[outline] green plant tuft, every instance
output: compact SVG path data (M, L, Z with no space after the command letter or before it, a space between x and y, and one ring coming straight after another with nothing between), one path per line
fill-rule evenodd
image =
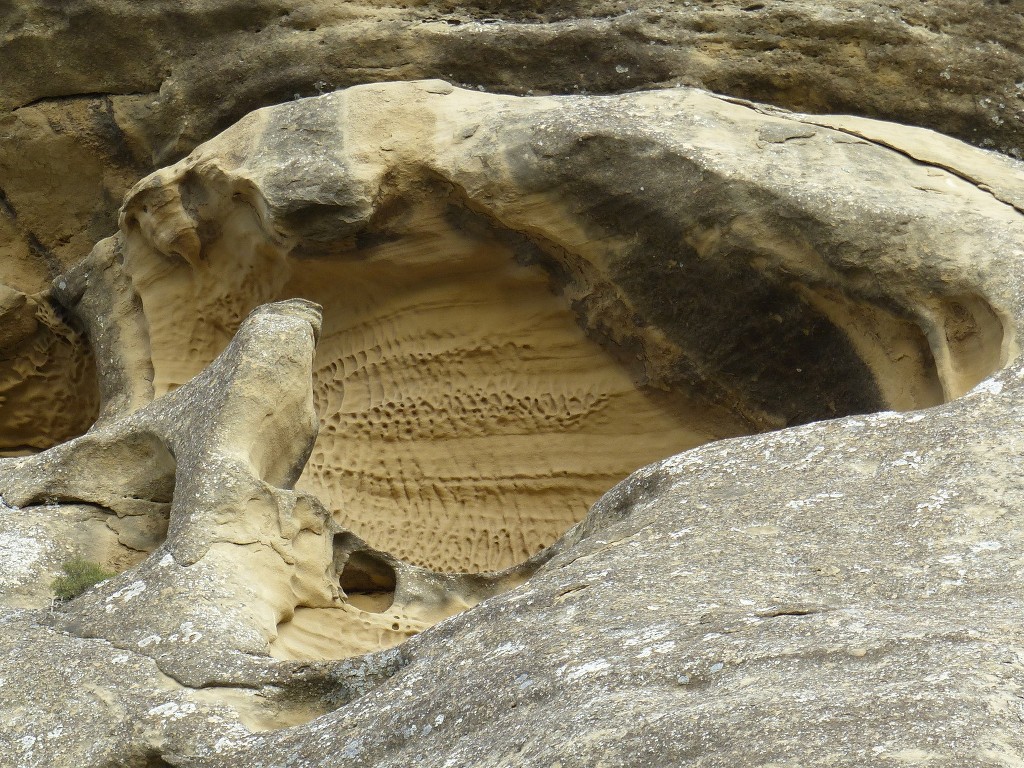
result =
M68 601L78 596L92 586L111 577L115 574L106 570L98 563L80 558L74 558L63 563L61 567L65 574L53 580L51 586L57 599L61 601Z

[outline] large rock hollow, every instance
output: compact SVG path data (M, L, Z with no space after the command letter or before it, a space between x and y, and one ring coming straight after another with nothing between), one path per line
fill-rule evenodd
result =
M90 435L18 470L38 469L35 492L9 483L15 504L45 502L79 447L91 459L143 428L193 448L172 497L129 478L100 491L79 475L57 501L96 504L118 513L119 498L172 505L166 547L185 562L208 561L229 592L245 591L236 619L251 630L249 651L281 659L340 658L388 647L531 576L597 498L636 468L710 441L851 414L925 408L959 397L1016 354L1010 300L978 275L986 257L974 232L1016 212L964 179L845 133L683 90L604 101L496 98L432 82L357 89L256 113L180 162L141 181L124 201L119 234L100 242L85 263L61 276L51 295L78 317L96 350L100 415ZM221 471L244 475L237 498L214 505ZM943 205L965 210L963 233L948 231ZM98 632L84 604L74 612L84 631ZM203 441L227 451L222 467ZM847 167L856 179L834 179L833 167ZM943 262L943 249L973 256ZM872 192L851 198L848 182ZM162 529L139 552L160 546Z
M324 335L319 348L315 389L323 428L300 485L329 499L331 508L354 511L351 525L377 545L409 561L447 570L491 570L510 566L546 546L582 516L593 501L634 467L716 438L749 431L741 417L683 391L669 392L640 385L620 356L589 335L547 271L491 227L439 194L409 204L380 232L371 232L348 255L306 260L295 268L283 292L311 298L325 307Z
M520 562L558 538L603 492L638 466L716 439L854 413L929 407L962 393L998 366L1004 342L1001 322L981 296L944 297L926 310L940 328L925 328L913 309L864 299L855 285L832 284L785 272L756 249L714 249L723 229L744 227L728 209L681 232L678 222L660 221L626 247L642 255L618 267L612 284L589 262L540 233L518 230L476 206L449 182L420 178L378 208L359 230L333 237L330 206L312 206L291 217L318 236L286 243L268 234L263 204L222 178L185 173L180 208L200 226L183 231L159 222L151 226L168 239L198 237L188 270L179 259L154 258L141 227L128 218L127 264L148 314L156 397L194 376L224 346L247 311L263 301L303 296L324 306L324 324L315 362L314 391L321 430L298 487L321 498L343 524L377 547L413 564L446 571L495 571ZM605 219L632 216L627 201L600 213ZM548 201L525 198L541 215ZM128 210L151 216L151 202ZM946 355L943 377L933 351Z

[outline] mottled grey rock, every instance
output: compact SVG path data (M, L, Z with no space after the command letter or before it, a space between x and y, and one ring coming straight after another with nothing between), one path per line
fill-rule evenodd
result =
M611 491L568 538L568 547L526 585L428 631L404 646L409 664L358 702L293 730L249 737L221 757L185 765L337 765L555 765L868 765L907 764L996 766L1014 762L1024 749L1020 734L1019 621L1020 485L1015 476L1021 441L1000 427L1020 407L1021 365L1015 365L958 402L919 413L854 417L711 445L645 468Z

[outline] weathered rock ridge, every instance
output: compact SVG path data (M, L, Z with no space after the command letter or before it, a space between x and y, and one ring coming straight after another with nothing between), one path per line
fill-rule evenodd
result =
M56 5L42 0L8 0L0 6L0 111L0 243L12 287L33 293L111 232L122 195L137 178L181 157L255 108L367 82L435 78L507 94L604 93L688 85L808 112L855 114L928 127L1021 157L1024 87L1019 2L830 0L647 2L528 2L521 0L344 3L217 0L190 3L77 0Z
M684 87L613 96L514 97L480 93L435 80L363 86L260 110L130 189L117 231L40 293L11 289L2 296L3 339L16 371L37 356L53 370L38 392L96 371L82 435L66 441L68 423L4 415L22 428L9 452L62 441L46 451L0 459L0 757L5 765L187 766L470 765L1009 765L1020 759L1020 443L1014 430L1024 378L1017 335L1024 312L1024 188L1020 163L922 129L857 118L803 115ZM119 574L64 605L50 605L48 583L71 554L99 561ZM588 509L604 489L639 465L677 453L632 474Z

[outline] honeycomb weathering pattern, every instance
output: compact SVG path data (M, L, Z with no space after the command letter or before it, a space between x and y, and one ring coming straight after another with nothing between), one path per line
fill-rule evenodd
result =
M99 407L99 398L94 361L85 339L61 324L47 305L33 302L26 308L30 317L37 314L44 322L39 322L33 317L22 338L11 339L11 330L17 330L17 319L4 314L5 293L16 294L0 283L0 347L8 346L0 352L4 365L0 367L0 456L14 456L44 449L84 432L95 420Z
M414 563L446 570L496 570L513 565L547 545L584 515L589 505L634 468L744 427L725 418L709 419L708 406L688 406L683 397L637 388L628 371L596 342L586 336L565 299L553 292L549 275L539 266L518 264L509 247L486 234L462 232L445 224L436 204L424 206L399 239L360 253L360 260L345 263L303 262L284 291L311 298L325 307L325 323L318 349L314 389L321 421L320 434L299 487L319 495L343 522L376 546Z
M746 424L723 409L673 393L638 387L629 370L580 327L580 319L543 267L518 263L520 254L491 227L451 213L462 205L436 186L404 203L381 243L326 256L295 258L260 235L261 225L252 205L228 204L187 177L188 193L203 215L218 215L216 234L190 269L172 268L165 259L154 259L130 230L127 262L149 317L156 395L180 386L228 340L248 308L266 300L299 296L319 302L326 311L314 369L314 395L322 427L298 487L321 498L339 521L375 546L421 566L454 571L500 570L520 562L556 539L606 490L639 466L719 437L747 432ZM187 315L167 309L188 306Z

